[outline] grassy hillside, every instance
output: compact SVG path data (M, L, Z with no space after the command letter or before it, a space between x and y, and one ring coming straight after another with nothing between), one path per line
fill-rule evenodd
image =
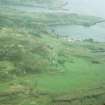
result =
M87 41L81 42L71 42L71 43L66 40L62 38L58 38L53 32L50 32L49 27L51 25L73 24L86 26L90 26L95 24L103 20L99 18L88 16L82 16L74 14L58 14L36 13L21 12L9 8L5 9L0 7L0 105L105 105L104 97L105 99L105 75L104 77L105 71L105 43L91 42Z

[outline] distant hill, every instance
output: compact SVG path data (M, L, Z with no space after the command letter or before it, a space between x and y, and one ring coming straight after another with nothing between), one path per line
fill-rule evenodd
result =
M60 9L58 8L62 9L61 8L65 2L63 1L65 0L55 0L57 1L49 0L0 0L0 3L3 5L18 5L31 6L42 8L47 8L56 9Z

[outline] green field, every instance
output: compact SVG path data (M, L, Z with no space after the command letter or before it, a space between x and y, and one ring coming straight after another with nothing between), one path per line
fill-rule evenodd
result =
M79 41L70 42L64 39L63 37L57 36L53 32L49 30L49 26L54 25L79 25L83 26L87 28L99 22L103 21L103 19L98 17L90 16L84 16L76 14L64 14L66 13L58 14L54 13L50 14L44 13L39 13L23 12L12 8L8 6L6 8L1 6L0 9L0 105L105 105L105 42L97 42L89 40Z

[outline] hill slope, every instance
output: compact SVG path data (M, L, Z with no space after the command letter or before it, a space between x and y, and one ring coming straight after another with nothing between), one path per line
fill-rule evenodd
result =
M54 33L50 31L49 26L54 25L70 24L71 25L73 24L85 26L90 26L102 21L104 20L96 17L86 16L82 16L75 14L71 14L59 13L61 14L54 13L48 14L50 13L39 13L21 12L17 10L9 8L9 6L5 9L1 5L0 10L0 105L62 105L70 105L68 104L74 105L81 104L79 105L91 104L93 105L104 104L105 90L104 84L105 76L104 78L105 61L104 57L105 53L105 43L100 43L85 41L87 42L78 42L70 43L66 40L57 37ZM101 69L103 73L100 72Z

